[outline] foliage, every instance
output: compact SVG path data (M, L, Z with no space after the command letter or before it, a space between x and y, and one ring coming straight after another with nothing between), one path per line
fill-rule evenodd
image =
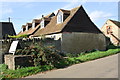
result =
M8 35L9 38L27 38L29 36L26 34L22 35L18 35L14 36L16 35L12 36Z
M0 69L3 70L7 69L8 67L8 66L4 64L0 64Z
M38 46L36 46L25 47L24 49L18 49L16 52L16 54L29 55L33 55L34 60L34 64L35 66L44 65L49 65L53 66L57 63L60 63L58 62L64 58L58 54L60 52L51 48L53 47L48 47L50 48L39 45L41 46L36 45Z
M62 67L60 66L65 66L63 67L70 65L76 64L79 63L83 63L84 62L93 60L101 58L115 54L119 53L120 52L120 48L115 48L117 49L110 49L106 51L93 51L86 53L81 54L81 53L76 56L78 57L72 57L74 56L73 54L71 58L71 56L65 59L67 60L63 61L65 60L60 61L60 63L55 65Z
M94 49L90 51L81 52L80 55L78 52L77 54L73 53L64 53L66 54L61 53L62 56L67 57L78 57L82 55L83 55L97 51L99 51Z
M97 51L90 53L88 53L84 55L82 55L78 57L68 58L68 62L71 64L72 61L72 65L73 64L81 62L84 62L97 59L108 56L119 53L120 52L120 48L117 49L110 49L106 51Z
M42 66L32 67L28 67L15 70L11 70L7 69L3 71L2 76L3 74L3 78L19 78L27 76L38 73L39 72L41 72L53 69L53 67L46 65Z
M8 66L4 64L0 64L0 80L4 77L3 72L8 69Z
M107 49L113 49L120 48L119 46L116 46L112 44L111 44L107 46Z

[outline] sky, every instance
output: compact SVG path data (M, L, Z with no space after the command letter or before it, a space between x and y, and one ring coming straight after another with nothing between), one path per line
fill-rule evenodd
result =
M8 22L8 18L10 17L11 18L11 22L13 23L16 33L20 32L21 30L21 26L26 24L28 22L32 22L33 19L40 19L44 14L44 16L53 12L58 13L56 12L60 9L67 9L67 10L77 7L81 5L83 6L88 15L94 23L98 28L101 28L108 19L118 20L118 2L87 2L87 0L81 1L83 2L79 1L77 1L71 0L73 1L61 2L57 2L51 1L53 2L46 2L48 1L44 2L33 2L35 1L29 2L22 2L24 1L16 2L7 2L7 1L0 3L0 22Z

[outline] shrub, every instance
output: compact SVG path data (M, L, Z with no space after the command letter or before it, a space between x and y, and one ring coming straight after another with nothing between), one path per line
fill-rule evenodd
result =
M116 46L112 44L111 44L107 46L107 49L113 49L120 48L119 46Z
M57 63L60 63L58 62L64 58L58 54L58 51L49 49L50 48L43 47L41 48L40 49L37 55L34 55L35 60L34 58L35 66L42 65L49 65L53 66Z
M5 70L9 67L5 64L0 64L0 68L1 70Z
M54 49L52 49L52 47L48 48L50 47L40 46L42 45L38 46L39 45L35 46L33 46L33 45L29 47L25 47L24 49L18 49L16 52L16 54L27 55L33 55L34 60L34 64L35 66L44 65L49 65L53 66L57 63L59 63L59 61L63 59L63 57L59 55L59 51L58 51Z

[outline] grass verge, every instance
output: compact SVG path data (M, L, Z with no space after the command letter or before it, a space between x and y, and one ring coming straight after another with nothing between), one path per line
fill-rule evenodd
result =
M81 63L84 62L93 60L101 58L112 55L116 54L120 52L120 48L116 49L110 49L106 51L97 51L85 54L86 55L81 55L78 57L68 58L68 62L72 62L72 64L80 63L81 61Z
M20 78L34 74L36 74L36 73L45 71L53 69L53 67L48 65L41 66L33 67L28 67L15 70L6 69L8 68L4 66L7 66L5 64L1 64L0 67L1 70L2 68L1 77L0 75L1 79L12 78Z

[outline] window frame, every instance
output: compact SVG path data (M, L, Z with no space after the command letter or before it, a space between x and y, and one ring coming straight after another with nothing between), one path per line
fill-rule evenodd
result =
M44 28L45 22L45 20L43 18L40 24L41 24L41 29Z
M64 22L63 21L63 12L59 11L57 17L57 24Z

